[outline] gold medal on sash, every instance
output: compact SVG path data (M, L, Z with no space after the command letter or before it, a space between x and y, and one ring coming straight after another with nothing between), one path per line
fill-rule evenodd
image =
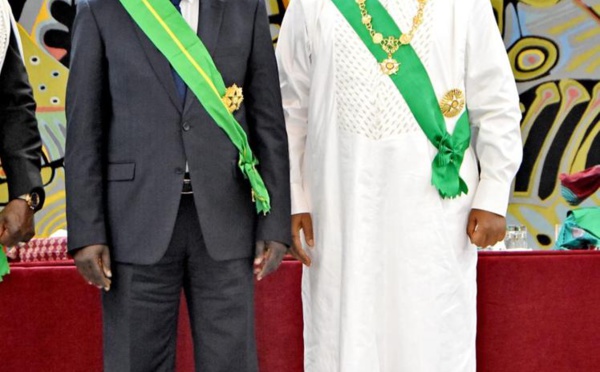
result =
M235 84L228 88L225 84L222 74L217 68L208 50L196 33L170 2L162 0L120 0L121 4L154 45L167 59L193 93L215 123L224 133L239 152L238 167L249 182L255 197L255 204L257 213L268 214L271 208L269 192L260 174L256 168L258 161L250 146L247 133L232 113L240 108L244 99L242 89Z
M397 73L389 76L391 81L406 102L416 121L431 144L438 150L431 164L431 183L437 190L441 198L446 199L456 198L469 192L468 184L460 177L460 170L466 152L470 145L471 133L468 113L463 92L457 89L450 92L441 100L436 93L426 69L421 60L411 45L412 37L417 26L422 23L423 9L427 0L409 0L419 2L419 9L413 21L413 27L408 33L402 33L391 16L379 0L355 0L361 12L356 11L357 5L348 0L331 0L378 63L378 69L382 60L395 59L401 60L404 69L411 74L406 80ZM458 116L458 118L450 135L445 117ZM376 33L372 24L373 18L377 18L381 28ZM393 71L394 61L385 61L390 63L384 72ZM366 12L365 1L370 3L370 14ZM389 35L399 35L399 37L385 37L381 31Z
M237 86L236 84L231 85L233 86L228 87L225 94L222 99L229 112L232 113L236 111L240 108L242 103L244 99L243 92L242 88Z
M382 72L387 75L391 75L397 73L399 69L400 65L400 63L396 60L392 58L388 58L384 60L379 64Z
M464 94L461 90L457 89L452 89L445 94L440 101L440 108L443 115L447 118L451 118L457 116L463 109L465 105L465 101Z
M385 37L374 29L372 24L373 16L369 14L366 8L366 0L355 0L361 12L361 19L362 23L369 32L374 43L380 45L384 52L388 54L386 59L379 63L380 68L382 72L387 75L391 75L395 74L399 71L400 63L392 56L401 46L410 44L418 27L422 24L423 20L424 10L427 0L418 0L419 3L417 13L414 17L412 27L408 33L403 34L399 37L391 36Z

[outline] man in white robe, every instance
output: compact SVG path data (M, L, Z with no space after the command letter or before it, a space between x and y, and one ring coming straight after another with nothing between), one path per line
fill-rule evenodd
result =
M425 5L422 24L416 30L411 44L426 70L439 100L451 89L463 91L472 133L471 146L466 150L459 174L468 187L468 193L454 198L442 198L432 183L432 162L438 151L427 138L400 93L332 0L291 0L280 31L277 54L290 149L294 252L305 264L302 286L306 372L456 372L475 371L477 246L490 246L503 238L511 183L522 159L519 99L511 69L489 0L428 0ZM419 5L418 0L380 0L401 30L410 30ZM458 117L445 119L448 133L453 133ZM301 230L310 249L304 250L299 240Z

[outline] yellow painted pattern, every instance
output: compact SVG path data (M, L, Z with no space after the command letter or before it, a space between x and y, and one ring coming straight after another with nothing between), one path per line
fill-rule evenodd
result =
M25 58L25 64L38 108L38 112L57 111L64 111L64 106L66 94L66 85L68 77L68 69L38 46L21 26L19 26L20 37L22 41Z
M36 18L36 20L32 29L32 31L31 35L36 35L38 26L45 22L50 21L53 19L50 13L49 6L49 0L44 0L40 8L40 10Z
M561 0L521 0L522 3L536 7L550 7L558 3Z
M524 140L528 138L538 114L546 107L560 102L561 98L558 89L554 83L545 83L537 87L535 98L531 105L527 108L526 113L522 121L521 132Z
M600 24L598 27L590 28L590 29L575 36L574 39L577 42L584 42L587 40L597 36L600 35Z
M600 113L600 83L593 88L592 99L589 103L587 108L582 117L583 118L577 128L577 132L573 136L579 145L579 149L576 153L575 150L570 150L573 152L570 163L574 169L585 170L586 159L592 151L600 151L597 149L592 149L592 141L600 135L600 119L596 120L596 119ZM591 128L590 132L582 142L585 132Z
M595 59L600 57L600 45L595 46L586 51L571 59L566 69L568 71L574 71L582 65L591 60L595 61Z
M553 27L549 29L549 33L553 35L557 35L565 33L568 30L574 27L575 27L579 26L582 22L586 21L589 17L587 14L583 14L577 17L571 18L567 21L563 23Z
M497 17L498 26L500 31L503 32L504 28L504 0L491 0L491 3Z
M586 72L590 74L592 74L596 72L596 70L600 70L600 58L597 57L593 59L593 60L585 69Z
M539 118L540 113L546 108L558 105L558 110L548 131L545 135L542 147L536 155L534 168L531 172L527 190L514 193L509 208L509 214L521 224L526 225L531 236L546 235L554 240L554 226L561 224L567 210L572 209L562 197L559 184L553 188L551 194L542 199L538 195L543 183L549 181L541 179L542 169L547 164L551 155L551 147L558 135L558 131L565 121L575 108L583 105L586 109L570 136L558 165L559 173L575 173L585 169L587 160L592 152L592 142L600 133L600 122L596 119L600 113L600 83L596 84L591 93L578 81L570 79L564 79L558 82L548 82L540 85L536 90L535 99L526 110L522 125L522 131L523 139L526 145L530 137L533 125ZM598 193L591 197L588 203L600 205L600 197Z
M513 67L514 75L517 81L526 81L533 80L548 73L556 64L558 57L558 51L556 47L551 41L536 37L524 37L519 40L509 49L508 53L509 59ZM526 63L526 59L531 56L538 58L538 62L531 66Z

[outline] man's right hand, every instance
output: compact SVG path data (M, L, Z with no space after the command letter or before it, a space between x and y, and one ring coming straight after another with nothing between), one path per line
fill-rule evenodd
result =
M110 257L110 252L108 246L104 245L90 245L76 251L73 255L75 263L79 272L88 283L106 291L110 291L111 280L112 274L110 268L111 264Z
M15 246L20 242L27 242L35 235L34 213L28 206L26 201L19 199L11 200L0 213L0 244L9 247Z
M289 253L297 259L307 266L311 266L311 260L303 249L300 237L300 230L304 231L305 240L310 247L314 247L314 241L312 219L310 213L302 213L300 214L295 214L291 216L292 232L292 247L289 248Z

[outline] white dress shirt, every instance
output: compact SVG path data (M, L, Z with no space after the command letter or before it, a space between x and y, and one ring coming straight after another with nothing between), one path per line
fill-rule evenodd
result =
M185 20L189 24L193 31L197 33L198 28L199 10L199 0L181 0L180 6L182 15Z

